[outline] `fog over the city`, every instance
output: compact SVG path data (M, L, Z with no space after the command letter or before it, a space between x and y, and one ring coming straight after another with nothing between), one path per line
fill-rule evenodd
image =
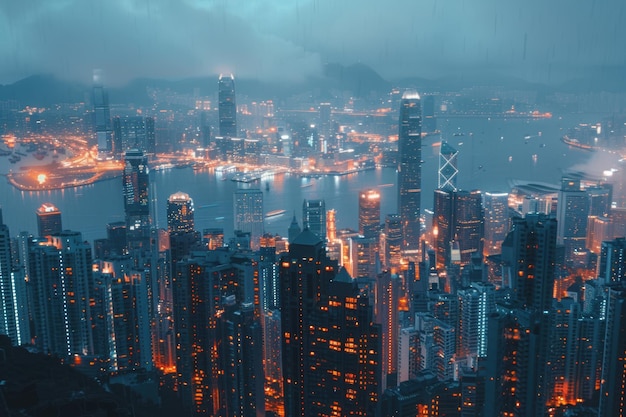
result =
M369 65L387 79L415 76L433 78L486 71L518 77L534 82L555 83L594 73L600 68L625 66L626 50L623 41L626 37L626 3L622 0L529 0L525 1L479 0L289 0L236 1L232 0L5 0L0 3L0 84L7 84L33 74L48 73L65 79L88 82L93 67L105 69L109 84L122 84L136 77L181 78L227 72L252 79L296 81L320 73L324 63L335 62L347 65L359 62Z

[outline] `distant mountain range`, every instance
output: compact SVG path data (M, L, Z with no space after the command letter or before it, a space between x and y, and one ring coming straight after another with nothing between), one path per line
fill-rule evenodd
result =
M371 67L360 63L346 66L334 63L325 65L323 73L320 77L310 78L297 84L283 83L280 79L270 82L241 78L237 78L237 93L250 98L260 100L290 96L310 92L319 100L329 99L341 92L348 91L354 97L379 96L389 91L393 86L418 88L418 91L455 90L471 86L501 86L513 89L532 90L542 92L559 91L575 93L581 93L593 91L626 92L626 67L602 67L595 71L596 75L567 82L557 86L530 83L518 78L502 76L481 72L431 79L416 77L392 80L386 80ZM91 86L69 81L61 80L50 75L33 75L9 85L0 85L0 101L9 100L17 100L21 105L40 106L49 106L56 103L72 103L90 101ZM155 89L212 97L217 93L217 75L209 77L165 80L143 78L134 80L123 87L108 87L111 104L132 103L139 105L149 104L153 101L148 95L148 90Z

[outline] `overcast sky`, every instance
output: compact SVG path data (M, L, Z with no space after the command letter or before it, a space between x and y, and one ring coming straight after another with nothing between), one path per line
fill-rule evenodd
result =
M319 73L324 62L337 62L346 65L359 62L369 65L387 79L412 76L432 78L485 69L534 81L554 83L578 76L599 66L622 66L626 64L626 0L204 0L0 0L0 84L7 84L33 74L48 73L67 79L89 82L93 68L104 68L108 84L119 85L137 77L181 78L231 72L240 77L280 80L297 80Z

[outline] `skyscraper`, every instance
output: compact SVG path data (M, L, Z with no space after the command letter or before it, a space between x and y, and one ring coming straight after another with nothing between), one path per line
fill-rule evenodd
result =
M129 251L131 252L138 249L145 250L149 249L151 220L150 215L149 182L149 170L147 158L142 151L136 150L130 150L125 153L125 162L123 176L124 206L125 210L127 242Z
M557 243L565 246L565 261L570 263L573 259L573 255L576 250L585 248L587 227L587 217L589 213L589 198L586 192L580 189L580 180L575 178L563 177L561 181L561 189L558 194L557 218L558 222L558 226Z
M193 200L185 192L178 192L173 194L168 198L167 205L167 212L168 232L190 232L194 231L194 209Z
M483 228L484 223L481 192L475 191L447 191L439 189L434 192L434 206L433 229L435 237L436 263L439 270L449 266L452 259L464 265L469 263L471 259L471 254L482 250ZM459 260L452 252L452 247L458 248Z
M605 340L602 373L602 382L600 390L600 396L599 417L604 417L624 415L626 408L626 287L622 284L609 287L607 311Z
M601 245L600 257L598 265L598 279L607 284L617 282L622 282L626 283L626 239L622 237L609 241L604 241Z
M255 250L259 249L260 239L264 232L264 220L263 197L263 192L259 189L238 189L233 193L234 219L234 230L250 233L251 247Z
M528 214L523 218L514 218L512 227L502 245L502 260L510 270L511 283L514 293L514 298L521 307L534 309L538 311L546 311L550 310L552 303L555 268L557 223L555 219L542 214Z
M380 194L377 190L371 189L363 190L359 193L359 234L366 238L376 238L379 236L381 227L380 220Z
M420 226L421 170L421 112L420 97L417 92L410 90L403 93L400 108L398 146L398 211L402 223L403 241L402 250L415 250L419 249Z
M112 151L118 154L122 154L128 150L137 149L152 154L155 150L155 130L154 118L150 117L115 117L113 120L114 143Z
M308 229L314 233L325 242L326 240L326 215L325 202L323 199L309 200L305 199L303 203L303 214L302 219L303 225L303 229Z
M26 287L23 267L14 267L11 246L11 239L8 227L3 223L1 208L0 211L0 334L6 334L14 345L21 345L30 342L30 337L29 320Z
M396 214L388 214L385 218L384 235L385 233L385 249L384 258L387 267L399 267L401 259L402 237L402 227L400 216Z
M64 231L59 234L52 236L48 242L31 241L29 249L30 277L33 293L33 320L35 324L35 336L36 346L44 352L58 355L62 357L93 354L90 303L90 291L93 280L91 248L79 232Z
M447 191L457 191L457 177L458 173L457 162L458 151L446 142L442 142L440 148L439 157L438 180L438 188Z
M484 225L484 245L483 254L487 256L501 253L501 245L508 232L509 226L508 193L492 193L488 192L483 194L483 203L485 224Z
M103 84L103 74L102 70L93 70L93 94L94 116L94 124L96 135L96 141L99 153L109 153L112 149L112 133L110 112L108 94Z
M220 136L233 138L238 136L237 131L237 126L236 115L237 111L235 95L234 75L226 76L220 74L218 82L218 99L219 121L219 132Z
M309 416L351 415L374 416L380 394L379 383L381 375L380 336L380 327L374 323L372 305L366 292L361 291L344 269L338 270L338 263L329 259L325 253L324 242L315 234L305 229L290 245L288 254L283 255L280 262L283 372L285 400L285 415L290 417Z
M37 217L38 232L38 236L42 237L60 233L62 230L62 226L61 211L51 203L45 203L40 207L38 208L36 213Z

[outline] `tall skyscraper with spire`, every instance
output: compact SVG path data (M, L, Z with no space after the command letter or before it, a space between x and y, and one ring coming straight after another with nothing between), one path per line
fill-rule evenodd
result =
M233 75L227 76L220 74L218 82L218 99L219 121L219 134L223 137L237 137L237 129L236 114L237 110L235 96L235 88L234 77Z
M419 94L413 90L406 90L401 98L399 121L398 154L398 212L401 216L403 239L402 250L417 250L419 246L420 226L421 173L421 107Z
M107 153L112 151L112 129L108 93L104 87L102 70L97 69L93 71L93 93L94 117L94 124L98 149L98 153Z

